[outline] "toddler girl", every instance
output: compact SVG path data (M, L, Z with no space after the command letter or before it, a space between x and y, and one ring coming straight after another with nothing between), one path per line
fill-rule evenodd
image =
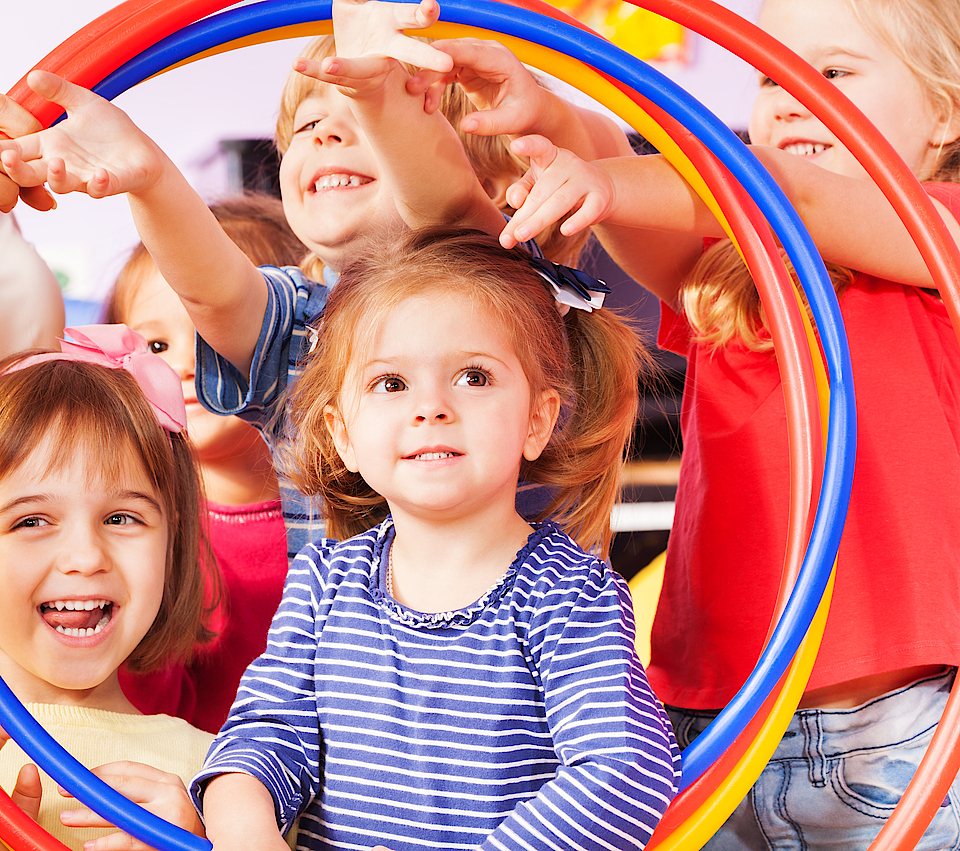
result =
M217 605L208 622L217 637L196 649L192 662L144 675L121 671L121 682L127 696L142 712L180 716L201 729L216 733L227 716L243 671L265 648L267 628L279 602L287 565L285 534L277 480L268 448L257 430L241 418L217 416L198 405L195 387L195 330L182 303L161 276L142 243L135 248L106 301L104 322L125 324L145 337L147 345L179 373L186 402L188 433L201 469L205 499L205 532L215 559L221 587L209 583L208 595ZM222 200L210 207L225 233L256 263L283 266L299 263L306 250L288 228L279 199L250 193Z
M144 340L123 326L89 326L68 331L77 343L62 343L63 352L13 356L0 361L0 569L4 616L0 625L0 676L43 726L86 766L121 760L147 763L138 769L128 762L97 771L106 780L141 776L123 790L158 814L202 833L182 785L199 768L212 737L181 720L161 715L144 716L124 697L117 674L121 664L145 673L188 656L206 634L202 623L204 586L197 564L200 544L199 480L184 432L185 414L179 379L167 365L148 351ZM56 785L45 775L38 822L75 849L105 832L86 828L106 823L58 795ZM10 741L0 750L0 782L9 791L28 758ZM32 765L22 772L17 791L40 798L36 772Z
M894 211L846 148L809 110L764 76L749 127L754 152L783 186L831 267L850 344L858 414L857 458L850 506L840 551L830 617L807 691L778 751L752 791L709 847L867 847L902 794L937 724L960 657L960 451L960 354L946 311L919 253ZM682 414L684 453L663 589L652 634L651 682L668 705L682 746L694 738L737 691L758 659L777 593L786 540L788 463L784 405L777 366L752 280L726 239L703 252L703 237L723 236L705 207L667 164L655 157L600 161L589 167L539 139L526 139L518 147L541 158L540 165L511 197L517 205L538 173L538 183L503 237L506 244L567 211L539 206L563 183L582 206L562 230L593 223L622 265L663 300L660 344L689 358ZM960 3L955 0L765 0L759 23L835 83L879 128L922 182L951 233L958 237L960 202ZM958 802L952 790L924 839L924 847L954 847L958 840Z
M680 762L671 729L636 656L630 590L600 558L610 539L609 519L625 445L636 417L639 342L628 326L599 307L601 295L545 276L523 252L502 250L492 237L470 231L430 230L377 246L345 269L327 304L319 341L292 399L298 484L319 497L332 532L347 541L317 540L294 561L265 652L246 672L233 710L193 788L215 848L284 848L282 834L299 814L298 847L481 848L642 848L675 791ZM553 522L528 523L514 508L518 476L554 487ZM382 507L390 510L388 519L363 532Z

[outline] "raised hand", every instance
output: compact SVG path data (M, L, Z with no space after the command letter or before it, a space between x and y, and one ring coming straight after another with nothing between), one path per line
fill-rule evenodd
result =
M120 761L97 767L92 772L113 788L148 811L198 836L205 836L203 826L180 777L138 762ZM147 851L150 847L123 832L119 831L85 843L83 851ZM63 824L73 827L112 827L112 824L88 808L62 811L60 817ZM61 794L70 798L69 793L61 789Z
M405 35L403 30L427 28L437 21L440 10L436 0L423 0L418 4L372 0L336 0L333 4L333 20L337 54L320 62L298 59L294 66L299 72L347 90L345 94L362 93L379 87L398 61L439 72L447 72L453 67L453 59L428 44Z
M478 111L465 116L461 123L461 130L483 136L504 135L524 135L535 131L538 118L550 105L551 94L540 85L530 72L509 49L498 42L472 38L437 40L430 46L449 55L454 64L452 70L446 73L422 69L407 82L407 90L413 94L427 94L426 106L428 110L436 109L443 86L452 82L459 84Z
M8 212L16 205L18 198L22 198L28 205L42 212L56 208L56 201L43 186L20 187L4 173L0 166L0 212ZM41 125L32 115L12 99L0 93L0 139L18 137L41 130Z
M569 215L560 227L561 234L570 236L605 219L616 202L615 184L602 169L585 162L569 151L557 147L543 136L527 136L514 141L510 146L514 153L529 158L531 165L526 174L507 189L506 199L517 211L501 232L500 241L504 247L510 248L533 237L551 224Z
M95 198L148 189L158 180L164 158L158 147L118 108L91 92L49 72L34 70L26 81L35 92L65 108L69 118L54 127L8 141L0 141L0 163L9 177L21 186L38 186L46 182L51 190L59 194L80 190Z

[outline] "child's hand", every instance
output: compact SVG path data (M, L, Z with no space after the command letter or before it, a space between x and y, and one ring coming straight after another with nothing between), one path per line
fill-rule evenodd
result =
M310 63L306 60L298 60L294 67L299 71L322 81L354 90L345 94L360 93L377 88L388 73L396 67L395 60L440 72L447 72L453 67L453 59L430 45L406 36L404 29L424 29L437 21L440 11L436 0L423 0L418 4L372 0L336 0L333 4L333 18L337 57L328 57L320 63Z
M28 77L28 83L35 92L65 108L68 114L68 119L49 129L9 141L0 141L0 163L8 175L21 186L38 186L46 182L53 191L60 194L80 190L95 198L127 192L135 193L151 187L158 179L164 157L154 143L139 130L122 111L102 98L49 72L33 70Z
M616 195L614 184L602 170L581 160L569 151L557 147L541 136L526 136L511 143L512 152L530 159L531 167L522 178L507 189L506 201L518 211L501 231L500 242L504 247L510 248L535 236L548 226L571 213L559 228L563 235L570 236L603 220L614 206Z
M39 770L33 763L27 763L20 768L11 799L29 818L38 821L42 792ZM10 736L0 727L0 750L10 741Z
M429 111L436 110L444 86L454 81L462 88L478 111L465 116L461 122L461 130L483 136L504 135L525 135L535 131L538 117L548 106L549 91L541 87L529 71L509 49L494 41L470 38L435 41L431 46L449 55L454 63L453 69L445 74L427 70L421 71L408 81L407 90L412 94L426 94L425 108Z
M129 799L154 814L198 836L205 836L203 826L184 785L179 776L163 772L148 765L129 761L120 761L101 766L93 770L94 774ZM118 832L84 843L84 851L146 851L149 847L125 833ZM112 824L88 808L61 811L61 823L71 827L112 827ZM69 793L61 789L61 796L71 797Z
M0 212L10 212L20 197L30 206L42 212L56 208L56 202L47 190L42 186L20 187L4 173L0 166ZM37 120L14 100L0 93L0 139L18 137L41 130L41 126Z

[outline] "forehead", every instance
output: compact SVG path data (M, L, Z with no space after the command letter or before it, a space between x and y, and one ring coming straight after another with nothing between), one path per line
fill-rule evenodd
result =
M811 54L819 57L846 54L869 56L880 46L861 25L846 0L766 0L759 13L758 26L809 60Z
M103 437L95 429L79 427L70 423L70 427L53 425L16 468L7 471L6 476L0 478L0 486L14 478L21 484L31 481L41 484L58 479L71 482L80 487L107 488L111 490L136 490L156 495L144 463L130 441L125 439L105 447Z
M493 306L461 289L449 292L436 288L428 292L408 296L392 308L384 312L371 326L366 347L368 355L376 358L400 355L422 360L444 353L455 355L461 353L486 353L504 358L515 356L514 343L509 325Z

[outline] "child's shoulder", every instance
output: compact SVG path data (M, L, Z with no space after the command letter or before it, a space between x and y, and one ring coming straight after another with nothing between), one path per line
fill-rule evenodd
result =
M525 547L518 555L517 562L519 574L536 583L544 590L579 587L585 584L604 584L613 579L613 572L604 561L594 554L586 552L566 533L553 523L548 521L536 526Z

